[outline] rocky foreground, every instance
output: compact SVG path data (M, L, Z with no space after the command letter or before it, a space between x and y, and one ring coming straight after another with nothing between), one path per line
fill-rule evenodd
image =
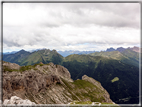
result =
M3 92L3 96L2 100L5 101L6 99L7 103L9 99L9 102L11 98L14 98L11 96L17 96L18 99L19 97L24 100L27 99L34 103L32 104L67 104L74 101L87 101L105 103L113 103L107 91L101 86L100 82L97 81L85 75L82 78L82 80L77 80L73 81L70 74L68 70L62 66L58 65L54 65L53 63L45 64L41 64L43 63L27 66L20 66L16 64L7 62L3 62L3 86L2 88Z
M16 105L20 106L21 105L26 105L30 106L33 105L31 106L36 105L35 103L30 101L31 100L26 99L24 100L16 96L12 96L9 100L7 99L4 100L3 105L10 105L8 104L15 106Z

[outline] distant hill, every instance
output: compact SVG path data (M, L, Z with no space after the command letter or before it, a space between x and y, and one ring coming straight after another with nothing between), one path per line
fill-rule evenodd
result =
M56 64L60 64L62 62L63 58L60 54L58 54L56 50L52 50L52 51L48 49L42 49L44 50L39 50L31 53L28 57L21 62L20 65L31 65L41 62L45 64L50 63L48 62L52 62Z
M66 57L62 65L67 68L70 72L73 79L75 79L79 78L79 79L85 74L101 82L102 86L109 92L111 100L112 99L115 103L115 101L118 103L131 104L132 102L128 100L128 101L119 102L119 99L126 98L130 99L131 98L140 96L138 95L139 87L139 68L137 67L123 62L109 57L99 56L81 55L74 54ZM139 102L138 98L132 103L137 103ZM118 54L121 54L116 51L114 51Z
M112 47L107 49L106 52L117 51L122 52L128 49L139 53L140 52L140 48L135 46L131 48L130 47L126 48L120 47L116 49L112 48Z
M102 85L110 94L111 99L115 102L116 100L118 104L119 103L128 103L129 104L134 103L138 103L139 99L135 99L132 103L130 98L133 98L138 97L139 85L139 53L134 51L130 49L125 49L121 48L121 53L120 51L100 52L96 52L89 54L83 54L81 55L77 54L73 54L66 57L64 57L57 52L56 50L52 50L52 51L48 49L39 50L31 53L26 51L22 50L14 54L5 55L3 56L3 60L9 62L16 63L20 65L33 65L38 63L41 62L45 64L52 62L55 64L59 64L65 67L70 71L71 75L71 76L74 80L79 79L81 79L83 75L88 75L88 76L93 78L98 81L100 81ZM119 102L119 99L123 99L124 98L129 98L130 100L121 102Z
M19 51L13 51L11 52L6 52L2 54L13 54Z
M108 52L115 51L115 49L113 48L109 48L105 51Z
M120 47L116 49L116 51L123 52L125 49L126 48Z
M129 49L136 52L140 52L140 48L135 46L132 48L127 48Z
M133 65L137 67L139 67L139 53L136 52L129 49L126 49L122 51L121 52L117 51L103 52L105 51L101 52L97 52L89 54L89 55L94 56L99 56L108 57L122 62L128 64Z
M62 62L63 57L59 54L58 54L56 50L52 50L52 51L48 49L45 49L41 50L35 51L31 53L24 50L20 50L20 51L14 54L7 54L5 55L4 53L3 58L3 60L8 62L20 64L18 65L31 65L41 62L45 64L51 62L55 63L56 64L60 64L60 62Z
M96 51L76 51L70 50L68 51L58 51L58 53L62 55L64 57L65 57L72 54L81 54L79 55L84 54L94 53Z
M13 54L4 54L3 56L3 60L9 62L14 63L21 64L22 61L28 57L31 53L24 50L21 50Z

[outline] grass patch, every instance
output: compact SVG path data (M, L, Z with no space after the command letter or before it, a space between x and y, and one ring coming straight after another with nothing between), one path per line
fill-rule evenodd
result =
M95 87L96 89L97 87L96 86L89 82L84 80L76 80L72 83L77 87L75 88L83 88L83 89L87 87L91 88L91 89Z
M102 107L121 107L117 104L105 103L101 103Z
M33 66L29 65L27 66L21 66L19 70L20 71L24 71L29 70L33 68Z
M73 104L92 104L92 102L90 101L84 101L86 102L80 101L74 101L70 103Z
M112 83L116 81L119 81L119 79L120 78L116 77L110 81L112 82Z
M3 66L3 70L4 72L9 71L9 72L18 71L18 69L10 69L9 67L5 66Z
M100 96L102 92L100 93L99 90L100 89L91 83L87 81L83 80L75 80L74 82L70 83L66 82L63 78L62 80L67 87L74 93L75 93L76 96L83 100L84 98L87 99L89 98L91 101L92 102L101 102L105 100L105 98L103 96L97 97L97 94L100 94ZM84 101L77 104L83 104L81 103L86 104ZM79 90L82 89L82 91L80 92L76 91ZM74 85L74 88L72 88L71 84ZM78 98L73 98L75 101L75 99L78 100ZM93 89L94 91L92 91ZM87 90L87 94L86 92ZM95 87L95 90L94 89Z
M70 89L72 89L71 84L70 86L69 82L66 81L62 78L61 78L65 85Z
M36 70L38 69L34 67L37 65L28 65L26 66L21 66L20 69L12 69L7 66L3 66L3 71L6 72L6 71L13 72L13 71L22 72L27 70L31 70L32 69ZM40 66L42 66L41 64Z

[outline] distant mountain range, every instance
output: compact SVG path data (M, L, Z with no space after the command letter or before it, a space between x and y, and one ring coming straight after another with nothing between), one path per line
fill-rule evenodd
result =
M84 54L88 54L96 52L94 51L76 51L71 50L67 51L56 51L63 56L64 57L65 57L72 54L80 54L78 55Z
M126 48L120 47L116 49L112 48L112 47L107 49L106 51L108 52L115 51L123 52L124 51L127 49L137 52L140 52L140 48L135 46L131 48L130 47Z
M2 54L13 54L19 51L13 51L11 52L6 52Z
M89 55L94 56L101 56L111 58L122 62L125 63L136 66L137 67L139 67L139 53L131 50L132 49L126 49L123 51L113 51L101 52L97 52L89 54Z
M59 54L58 54L56 50L49 51L51 50L48 49L44 49L36 51L35 51L31 53L27 51L23 50L18 51L17 53L11 54L4 54L3 56L3 60L8 62L20 64L18 65L32 65L37 63L42 62L46 64L46 63L53 62L55 64L60 64L61 60L62 62L63 57Z
M138 103L139 101L138 96L139 88L139 61L136 59L139 57L135 56L131 56L131 54L135 55L133 54L139 55L136 52L129 50L126 50L124 54L121 54L119 51L105 52L97 52L97 55L96 52L89 55L78 55L76 54L67 56L64 61L62 65L67 68L70 72L73 79L81 78L82 75L85 74L101 82L103 87L108 91L112 100L117 103L124 104ZM127 98L130 100L125 101L120 101L118 100L123 98ZM113 82L111 82L117 78L119 78L117 81ZM137 99L134 99L133 100L130 99L134 97L135 98L137 97ZM130 55L129 53L128 55L129 51L131 52ZM125 53L126 53L127 53L126 56ZM92 55L93 54L95 54L95 55Z
M72 54L81 54L79 55L84 54L88 54L96 52L94 51L76 51L72 50L66 51L68 50L64 51L57 51L58 53L64 57L65 57ZM13 51L11 52L6 52L2 54L13 54L19 51ZM35 49L37 50L26 51L31 53L34 52L35 52L39 50L44 50L42 49ZM44 47L44 49L45 49L45 48Z
M84 51L70 50L66 50L64 51L57 51L58 53L64 57L65 57L72 54L80 54L78 55L85 54L91 54L89 53L100 52L98 51ZM136 52L140 52L140 48L135 46L131 48L129 47L130 48L126 48L120 47L116 49L112 48L112 47L107 49L106 52L117 51L121 52L127 49L129 49ZM31 53L39 50L43 50L47 48L42 48L44 49L37 49L28 51L26 51ZM11 52L6 52L2 54L13 54L19 51L13 51Z
M27 65L33 65L41 62L44 64L46 64L50 62L61 65L67 68L71 74L72 79L76 80L77 79L81 79L83 75L87 75L93 78L98 81L100 81L102 85L109 93L112 100L117 103L126 104L126 103L131 104L139 103L139 99L136 97L139 97L139 56L138 49L134 47L135 48L128 48L126 49L121 47L116 50L111 48L112 49L107 49L107 51L97 52L86 54L80 54L82 55L77 54L73 54L69 55L66 58L61 55L55 50L44 49L32 52L32 53L22 50L16 53L12 54L4 54L3 56L3 60L9 62L16 63L22 66ZM124 98L128 98L127 102L122 100L120 102L119 99L123 99ZM132 98L136 98L132 100L131 101Z

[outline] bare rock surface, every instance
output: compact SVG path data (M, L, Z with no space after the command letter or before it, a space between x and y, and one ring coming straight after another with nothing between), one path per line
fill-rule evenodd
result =
M3 105L10 105L8 104L13 105L18 105L16 106L23 105L29 105L27 106L31 105L29 106L33 105L37 105L35 103L30 101L31 100L26 99L24 100L16 96L12 96L9 100L7 99L4 100Z
M68 101L72 101L73 100L69 97L65 95L63 96L65 90L63 86L58 86L61 84L65 86L64 82L61 80L63 79L69 82L73 82L73 79L72 81L71 76L68 70L62 66L58 65L54 65L53 63L45 64L40 63L35 66L29 66L32 68L28 69L30 68L25 69L26 67L27 66L20 67L19 65L11 63L5 62L3 62L3 68L4 66L3 73L3 88L2 86L3 92L3 96L2 100L9 99L13 96L17 96L23 99L29 99L34 102L34 101L39 104L43 103L57 103L59 104L64 103L68 103ZM41 100L44 94L46 94L46 100ZM66 96L66 97L68 99L62 98ZM24 68L24 70L22 71L20 70ZM11 71L8 71L9 70Z
M87 76L83 76L82 80L73 81L70 74L68 70L62 66L53 64L54 63L44 64L42 63L31 66L25 66L21 67L21 66L5 62L3 64L4 67L3 72L2 78L3 76L3 84L2 88L3 92L3 96L2 101L4 101L4 104L35 104L30 102L34 102L37 104L67 104L74 101L74 100L83 101L92 101L97 100L104 102L111 103L111 101L109 97L109 94L103 88L100 83L95 80L94 79ZM88 82L83 82L86 84L84 85L80 82L84 80ZM98 87L96 91L96 86ZM28 99L30 100L25 100Z
M60 85L60 81L59 78L55 75L45 75L42 73L35 72L32 70L28 71L26 71L22 73L16 72L12 72L7 75L3 74L3 99L5 99L9 98L15 94L15 93L20 96L18 97L25 98L22 96L26 96L24 94L27 92L38 93L38 92L46 90L46 89L52 85L57 84L55 83L59 83Z
M54 74L58 76L59 77L66 79L68 81L73 82L73 80L71 78L70 72L68 71L69 70L64 67L60 65L54 65L52 62L48 64L44 64L43 66L37 65L35 68L42 72L44 71L48 74Z
M8 67L11 69L19 69L21 67L19 65L15 63L3 62L3 66Z
M85 80L93 84L99 88L100 90L104 92L103 95L106 101L107 102L112 103L112 99L111 101L110 96L108 92L102 87L101 83L92 78L87 76L88 75L84 75L83 77L82 75L82 80Z

